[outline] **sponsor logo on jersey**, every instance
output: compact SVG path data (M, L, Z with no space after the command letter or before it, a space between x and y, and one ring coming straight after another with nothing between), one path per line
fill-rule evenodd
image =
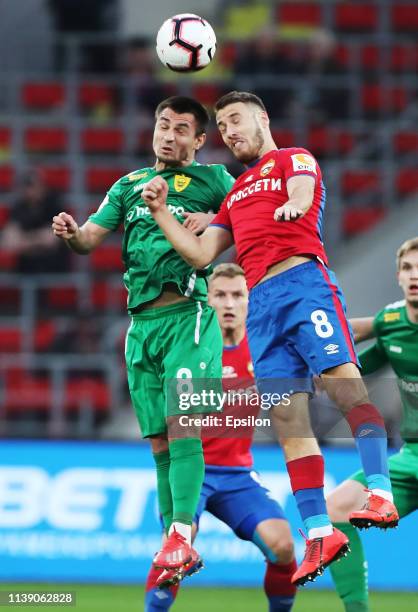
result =
M136 174L132 174L128 175L129 182L130 181L135 181L140 180L148 175L148 172L142 172L144 173Z
M227 365L222 367L222 378L236 378L237 376L234 366Z
M401 380L401 386L403 390L413 393L418 393L418 382L407 381L402 379Z
M339 345L331 343L324 347L324 349L328 355L335 354L337 354L339 351Z
M239 201L259 192L274 191L281 191L281 179L269 178L263 178L265 179L260 179L241 189L231 195L227 202L227 208L230 209L233 203Z
M191 177L188 177L184 175L178 175L176 174L174 178L174 188L176 192L181 192L187 188L191 181Z
M252 181L254 177L254 175L250 175L243 181L246 183Z
M358 437L364 437L374 432L372 431L374 430L370 429L365 428L367 429L362 429L358 434L357 433Z
M136 206L128 212L126 216L126 221L131 221L134 217L137 218L145 216L150 216L151 214L150 210L148 206ZM168 205L168 208L171 213L175 215L182 215L185 211L184 207L178 206Z
M271 159L261 167L260 171L260 175L263 177L267 176L272 170L273 169L275 165L275 160L273 159Z
M306 154L302 153L298 153L291 156L293 167L294 172L311 172L316 174L316 166L314 158Z
M389 348L390 351L398 354L402 353L403 350L402 347L394 345L390 345Z
M384 313L384 322L392 322L400 320L400 312L387 312L389 313Z

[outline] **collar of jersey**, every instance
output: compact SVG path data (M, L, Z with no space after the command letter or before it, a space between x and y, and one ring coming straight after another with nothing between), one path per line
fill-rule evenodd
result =
M271 155L274 152L272 151L276 151L279 149L272 149L272 150L265 153L262 157L258 158L254 161L249 163L247 166L248 168L252 168L258 164L262 160L267 156Z
M175 167L165 168L165 169L161 171L157 171L155 167L155 165L152 169L153 171L157 173L157 172L174 171L183 171L187 170L188 167L199 165L199 163L195 160L193 160L192 163L187 166L181 167Z

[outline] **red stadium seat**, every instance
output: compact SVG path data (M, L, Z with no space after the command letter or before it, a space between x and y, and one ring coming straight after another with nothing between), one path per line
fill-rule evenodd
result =
M36 376L27 372L14 368L6 371L5 380L5 393L4 404L7 412L12 413L35 410L41 410L46 412L52 407L52 399L51 384L48 378L41 376Z
M335 3L335 25L337 29L342 31L369 32L376 29L378 21L378 14L377 5L370 3L366 4L362 2L356 3L352 2Z
M415 130L407 131L404 130L399 132L394 135L393 143L394 149L397 154L414 153L418 154L418 134Z
M81 147L84 153L93 154L104 154L102 153L118 154L122 152L125 144L123 131L118 128L86 128L81 134Z
M285 148L292 147L296 146L296 140L294 132L288 129L273 129L272 132L273 138L277 146Z
M0 271L13 272L17 265L17 256L16 252L4 249L0 249Z
M53 189L57 191L62 191L64 192L70 190L71 175L71 171L69 167L61 165L56 165L52 166L42 166L40 169L42 176L49 188Z
M322 7L320 3L314 2L291 2L280 2L276 9L276 18L278 23L282 26L320 26L322 22Z
M93 284L91 295L92 304L94 308L102 310L116 307L125 309L127 304L127 289L122 285L115 290L114 286L111 285L105 281L98 281ZM118 264L119 266L119 259Z
M105 382L89 376L86 373L86 376L77 380L70 381L66 384L65 395L65 409L69 411L84 409L87 405L98 411L108 411L110 406L110 392Z
M55 128L49 127L45 128L32 127L25 129L24 138L24 144L26 151L34 153L62 153L66 152L68 145L68 134L66 129L62 128Z
M405 109L407 102L407 94L406 89L400 86L388 88L384 88L376 83L371 83L363 86L361 94L363 110L368 114L374 114L382 112L398 112Z
M378 171L362 170L349 170L344 172L342 178L342 190L346 195L362 193L374 191L375 193L381 188L380 174Z
M78 290L74 287L65 286L63 287L57 287L51 288L46 290L46 304L49 308L54 309L73 310L77 307L78 303Z
M396 179L396 187L399 195L404 196L408 196L414 193L418 192L418 168L402 168L398 173Z
M344 155L349 153L353 149L355 138L351 132L323 126L311 128L308 134L307 147L314 155L321 156Z
M192 97L196 98L201 103L208 106L212 107L215 103L222 95L222 89L219 85L210 83L198 83L193 86L192 91Z
M349 208L344 211L342 225L344 234L347 238L370 230L375 225L385 217L387 211L382 207L366 207L362 208Z
M418 5L414 2L408 3L396 1L392 4L391 15L391 22L393 30L397 32L414 32L418 33Z
M236 61L238 53L238 49L237 44L233 41L224 41L223 45L222 45L218 51L219 55L218 56L218 61L224 66L228 68L232 68Z
M2 313L9 313L15 315L19 311L21 303L21 292L19 288L15 287L11 284L10 286L0 286L0 302Z
M382 60L382 49L376 45L369 44L363 46L360 53L361 67L367 70L377 70L379 67Z
M12 136L11 129L5 126L1 126L0 129L0 152L6 152L10 150L12 140Z
M121 256L121 247L118 245L102 245L93 251L90 258L92 269L99 272L119 272L124 270L124 268Z
M22 348L22 333L20 329L9 326L0 328L0 352L19 352Z
M34 347L35 351L47 351L51 346L53 342L56 337L57 332L55 323L51 320L45 320L43 321L38 321L36 325L34 332Z
M109 107L113 106L115 99L115 92L114 87L106 83L86 83L81 84L78 93L78 99L79 105L82 109L89 110L99 107Z
M125 168L117 168L114 166L109 167L91 167L86 170L85 177L85 186L87 191L91 193L104 193L108 191L113 184L115 182L128 172Z
M56 82L31 82L23 85L22 92L22 102L27 109L40 110L53 110L62 107L65 102L65 87L63 84Z
M8 165L2 165L0 168L0 191L10 191L13 187L15 176L15 170L12 166Z
M337 44L334 51L334 59L340 66L345 67L349 66L351 58L350 48L343 44Z
M10 213L10 207L6 205L0 205L0 230L4 228L6 225L9 219Z

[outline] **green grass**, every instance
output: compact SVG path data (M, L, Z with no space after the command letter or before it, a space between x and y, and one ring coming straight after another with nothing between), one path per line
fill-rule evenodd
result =
M58 606L36 606L36 610L65 610L79 612L138 612L143 610L143 594L144 590L142 586L78 585L68 585L0 584L0 589L3 593L9 591L76 591L76 607ZM267 612L266 600L261 589L213 588L186 588L182 589L172 610L176 612ZM307 588L298 593L293 612L342 612L344 608L334 592L322 591L311 591ZM371 593L371 612L411 612L418 609L418 593ZM14 610L32 609L27 606L12 605Z

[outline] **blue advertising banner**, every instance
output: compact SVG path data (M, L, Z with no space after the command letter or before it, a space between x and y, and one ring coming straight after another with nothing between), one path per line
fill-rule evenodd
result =
M0 579L4 581L58 581L139 583L144 581L153 555L160 547L160 527L158 516L153 461L147 444L3 441L0 447ZM263 556L253 544L239 540L226 526L206 512L202 518L196 547L205 559L205 570L193 578L193 585L261 585L264 571ZM362 535L367 553L371 588L418 590L415 547L411 544L416 538L418 516L414 514L401 521L399 529L391 533L383 533L373 530ZM291 492L281 450L275 447L256 447L254 451L255 465L264 483L284 508L292 526L299 561L303 555L304 542L297 529L302 526ZM358 456L354 450L325 449L326 489L331 489L358 467ZM327 571L311 588L331 587L330 575Z

